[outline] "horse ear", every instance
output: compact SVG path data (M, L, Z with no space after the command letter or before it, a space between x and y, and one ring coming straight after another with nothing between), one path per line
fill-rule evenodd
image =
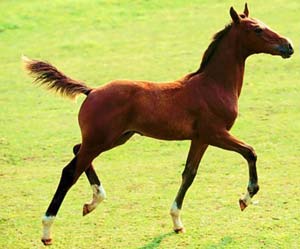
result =
M247 18L249 16L249 12L247 3L245 3L244 13Z
M240 24L240 17L236 11L235 11L233 7L231 7L230 10L230 15L234 23L238 24L239 22Z

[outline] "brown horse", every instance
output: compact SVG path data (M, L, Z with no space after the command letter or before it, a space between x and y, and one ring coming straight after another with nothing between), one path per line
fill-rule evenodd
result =
M256 161L257 157L252 147L232 136L229 131L233 125L238 113L238 100L242 87L246 57L256 53L265 53L289 58L294 52L290 41L270 29L260 21L250 18L247 3L243 13L239 15L231 6L230 13L232 22L214 36L213 41L205 52L199 69L195 72L187 75L181 79L168 83L155 83L144 81L117 80L100 87L93 89L80 82L70 79L48 63L26 59L26 67L32 74L36 75L36 81L67 96L73 98L78 94L83 93L87 96L79 112L79 123L82 135L82 142L74 147L75 158L63 169L58 188L43 218L43 233L42 240L45 245L51 244L50 228L66 194L84 171L93 189L93 199L83 207L83 215L89 214L105 197L105 192L92 166L92 161L101 153L124 143L135 133L159 139L170 140L191 140L191 144L182 178L182 183L170 211L175 232L184 232L184 228L180 218L180 212L185 194L192 183L196 174L201 158L209 145L236 152L240 154L247 160L249 169L249 181L246 195L239 201L241 210L245 209L259 189L256 168Z

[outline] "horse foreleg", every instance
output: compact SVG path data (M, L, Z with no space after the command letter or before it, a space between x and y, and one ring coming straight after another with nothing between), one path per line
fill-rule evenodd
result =
M181 232L181 233L185 232L185 230L183 224L181 220L180 213L182 206L183 200L188 189L191 185L197 173L197 170L201 159L207 147L207 144L204 144L197 141L192 141L191 144L185 168L182 174L182 182L174 202L173 203L170 212L172 218L174 231L177 233Z
M259 189L257 173L256 167L256 163L257 157L254 151L252 155L248 155L247 159L248 163L249 173L249 180L248 184L247 191L243 198L239 199L239 202L241 210L242 212L251 202L251 198L257 193Z
M84 204L83 209L83 216L87 215L89 213L95 209L98 205L101 202L105 199L106 195L105 191L94 169L92 164L90 164L88 168L84 171L92 188L93 193L92 200ZM76 156L80 148L81 144L78 144L73 147L73 152Z
M248 164L249 172L249 180L246 194L239 200L240 207L242 212L251 202L251 198L258 192L259 188L256 167L257 156L253 148L250 146L240 141L234 137L230 135L227 131L223 131L225 132L220 133L212 139L211 138L210 144L224 149L233 151L237 152L243 156L247 160Z

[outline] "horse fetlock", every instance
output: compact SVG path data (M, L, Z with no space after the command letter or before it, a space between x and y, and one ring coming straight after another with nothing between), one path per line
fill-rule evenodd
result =
M93 194L93 198L92 202L99 203L103 201L106 197L106 193L102 185L93 184L92 186Z
M243 197L239 199L239 204L242 212L248 205L250 205L252 202L252 197L258 192L259 188L259 186L255 183L256 184L249 183L247 190L247 192Z
M248 191L246 191L248 192L244 195L245 196L239 199L239 203L241 211L243 211L247 206L251 204L251 197Z
M257 184L249 184L247 189L251 198L259 191L259 185Z

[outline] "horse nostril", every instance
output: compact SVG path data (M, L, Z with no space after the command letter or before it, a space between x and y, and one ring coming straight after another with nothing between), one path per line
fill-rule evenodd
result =
M290 58L294 52L294 50L291 43L289 42L285 42L285 43L278 46L277 49L280 54L283 58Z

